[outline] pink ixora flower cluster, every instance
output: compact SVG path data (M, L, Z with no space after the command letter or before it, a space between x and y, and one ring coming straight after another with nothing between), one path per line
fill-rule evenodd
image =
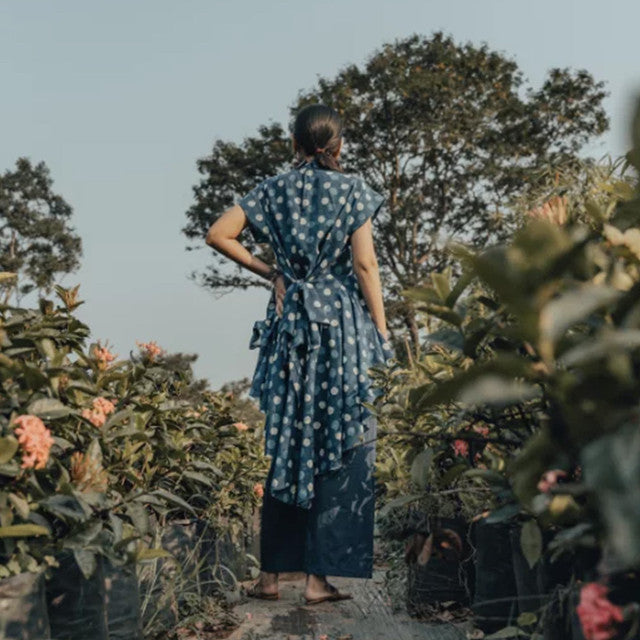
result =
M22 468L31 468L40 469L44 468L48 460L50 448L54 442L50 431L44 424L40 418L34 415L25 414L16 417L12 422L15 428L14 431L18 437L18 441L22 451Z
M576 609L586 640L610 640L616 636L616 625L624 621L623 608L610 602L607 596L608 588L604 585L597 583L587 583L582 588L580 594L580 601Z
M254 493L258 498L262 498L264 494L264 488L262 484L260 483L256 483L253 488Z
M160 347L159 347L155 341L143 342L135 341L144 357L150 361L150 362L154 362L158 356L162 355L165 351Z
M98 364L98 368L101 370L106 370L111 362L116 358L116 355L112 354L106 346L101 346L99 341L97 345L93 350L93 357L97 360Z
M452 446L456 455L464 457L468 456L469 452L469 443L465 440L461 439L457 439L453 441Z
M238 431L245 431L249 430L250 427L246 424L242 422L236 422L232 424L235 426Z
M457 439L452 442L452 446L457 456L466 457L469 455L469 442L464 439ZM489 426L482 424L474 424L472 430L484 437L488 437L490 433ZM476 461L481 457L478 452L475 457ZM469 426L464 428L468 431Z
M103 426L106 421L108 415L115 411L115 405L107 399L103 397L98 397L93 400L92 407L91 409L87 408L82 411L82 416L91 422L95 427L100 428Z

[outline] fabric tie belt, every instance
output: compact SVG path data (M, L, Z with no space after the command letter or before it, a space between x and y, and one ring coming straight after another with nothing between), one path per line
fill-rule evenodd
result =
M340 302L336 307L336 302L340 300L339 291L345 287L345 283L331 274L326 274L319 276L309 276L305 278L294 278L284 277L289 281L283 301L282 316L278 317L274 312L267 319L255 321L249 348L275 347L276 352L282 352L289 369L292 382L302 382L304 360L298 347L305 346L307 350L319 349L321 342L320 324L338 325L342 311ZM294 384L296 390L300 391L302 385Z

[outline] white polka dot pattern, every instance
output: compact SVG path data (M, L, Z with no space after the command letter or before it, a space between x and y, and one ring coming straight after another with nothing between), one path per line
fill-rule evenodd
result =
M273 458L274 470L270 493L284 502L308 508L312 505L314 476L341 467L344 452L361 443L365 420L371 413L361 402L370 402L381 393L371 383L369 372L370 366L387 364L395 355L374 324L354 273L349 238L354 231L379 212L384 198L360 177L324 169L314 159L284 173L265 179L238 202L246 213L252 235L257 242L269 242L288 284L282 319L276 315L273 292L268 301L266 318L255 321L249 347L260 349L249 394L256 398L265 414L265 453Z

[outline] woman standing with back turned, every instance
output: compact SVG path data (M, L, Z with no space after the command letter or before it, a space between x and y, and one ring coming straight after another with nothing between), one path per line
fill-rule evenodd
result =
M335 109L320 104L304 106L296 115L292 138L295 160L292 169L263 180L218 219L207 233L207 243L244 267L274 283L264 319L255 321L249 347L260 349L249 395L257 398L265 415L265 452L271 459L261 510L260 578L247 592L252 597L278 599L278 573L304 571L307 575L304 597L307 604L350 598L327 581L327 576L371 577L373 560L374 478L376 419L361 402L373 400L380 391L372 385L367 371L373 364L385 364L395 355L387 340L387 329L371 223L385 199L359 176L344 173L338 159L342 144L342 122ZM236 239L247 224L256 242L270 243L278 266L272 267L251 255Z

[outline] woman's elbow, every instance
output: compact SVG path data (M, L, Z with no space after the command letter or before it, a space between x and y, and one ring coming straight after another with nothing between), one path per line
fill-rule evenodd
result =
M366 274L374 272L378 269L378 263L375 257L369 258L364 258L360 260L354 260L353 266L354 272L359 273Z
M214 248L219 248L222 238L222 237L218 230L211 227L207 233L205 239L206 244Z

